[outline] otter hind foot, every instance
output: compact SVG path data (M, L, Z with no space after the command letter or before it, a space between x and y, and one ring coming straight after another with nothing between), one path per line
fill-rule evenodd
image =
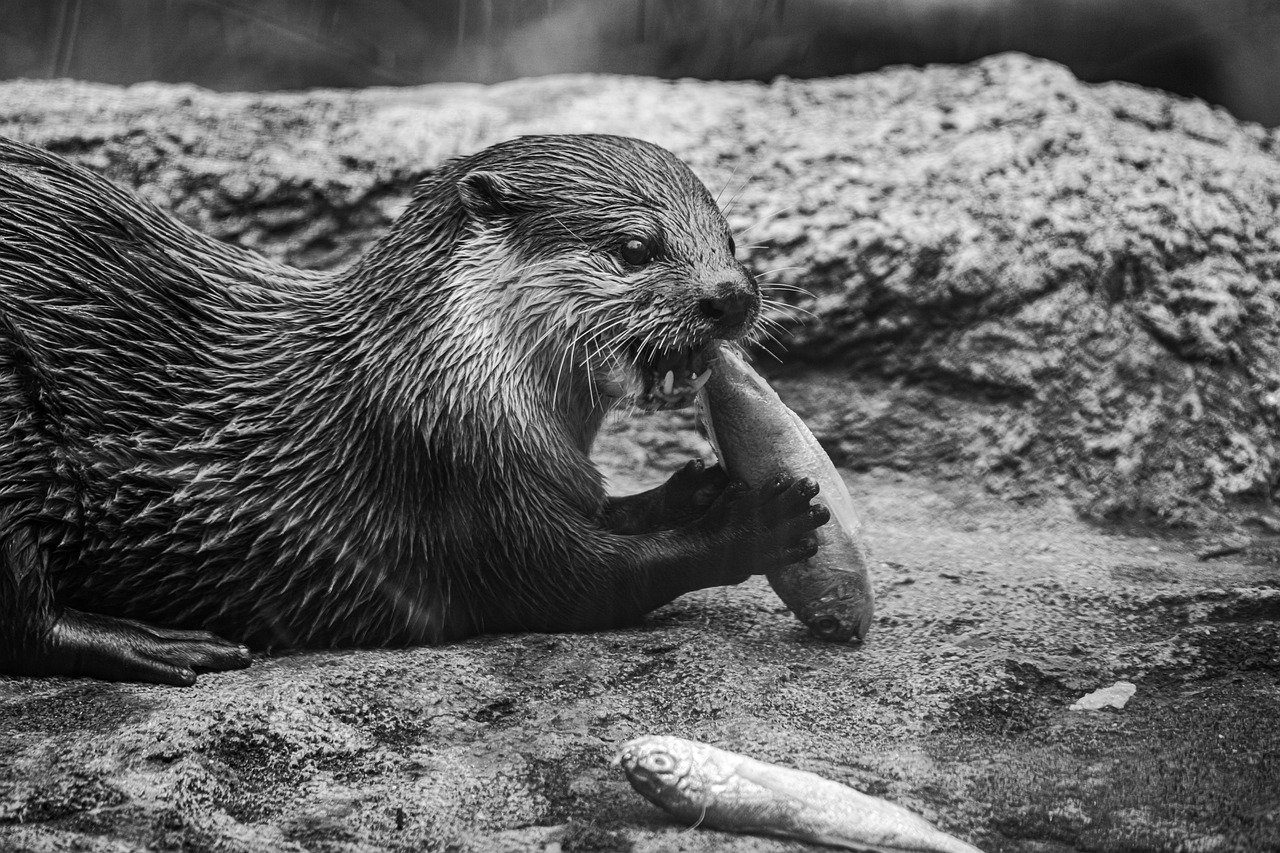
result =
M34 674L89 676L108 680L146 682L188 687L196 682L197 672L221 671L247 668L251 662L249 650L244 646L224 640L209 632L160 628L136 621L67 609L54 625L45 657L33 665Z

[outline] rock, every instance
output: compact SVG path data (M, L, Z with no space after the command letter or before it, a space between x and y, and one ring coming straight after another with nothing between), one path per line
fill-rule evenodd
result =
M1065 655L1042 654L1044 655L1022 655L1005 659L1005 668L1013 676L1033 684L1043 683L1077 690L1096 676L1096 666L1078 658Z
M1245 818L1271 809L1276 749L1273 578L1255 565L1235 568L1231 599L1200 596L1204 563L1169 549L1151 576L1139 545L1059 516L1057 493L1094 515L1150 513L1171 522L1217 524L1271 488L1280 382L1274 337L1280 232L1272 223L1280 189L1277 136L1199 104L1125 86L1083 86L1054 64L1005 55L965 68L896 69L864 77L757 85L576 76L481 86L217 95L188 86L0 83L0 132L39 143L100 170L214 235L314 268L345 264L387 226L417 181L445 158L521 132L590 131L639 135L676 150L721 194L762 278L810 289L812 297L777 291L817 317L803 326L780 313L790 351L774 381L842 463L877 472L856 480L884 577L881 616L864 648L810 644L760 580L686 597L633 630L590 635L485 637L441 648L310 652L259 660L248 671L204 676L193 690L60 679L0 681L0 847L17 849L376 850L421 849L723 849L724 838L667 824L607 770L618 741L663 730L883 784L881 794L946 819L949 829L1001 850L1020 837L1051 844L1062 826L1097 850L1169 849L1177 839L1225 836L1231 849L1275 849L1275 824ZM1166 692L1127 710L1125 740L1104 751L1083 732L1049 729L1079 668L1046 650L1088 642L1090 665L1112 673L1144 651L1187 606L1143 600L1124 613L1113 602L1134 584L1160 590L1244 626L1198 658L1209 693L1186 699ZM701 448L684 414L665 420L622 420L602 448L608 474L634 491L644 465L667 471ZM1179 818L1150 824L1113 816L1177 803ZM621 452L624 438L644 434L645 455ZM1027 509L989 498L985 490L1041 504ZM1006 658L1025 668L1020 684L1007 685ZM982 648L949 644L982 629ZM1049 590L1099 589L1066 602Z
M1126 681L1119 681L1108 687L1096 690L1080 698L1068 708L1073 711L1088 710L1098 710L1109 707L1122 710L1136 692L1136 685Z
M1126 85L1086 86L1052 63L1006 54L966 67L899 68L859 77L755 84L570 76L500 84L261 94L215 94L189 86L146 84L125 88L65 82L0 83L0 132L38 143L99 169L216 236L304 265L330 267L349 261L392 220L417 180L446 158L520 133L588 131L638 135L675 149L721 195L763 281L778 283L779 306L773 311L788 361L829 366L829 383L780 387L841 464L978 475L996 492L1023 501L1063 493L1093 517L1149 516L1169 523L1221 526L1271 492L1280 448L1274 426L1280 416L1279 229L1273 225L1280 184L1277 136L1205 105Z
M685 596L633 629L592 634L489 636L435 648L309 651L256 659L250 670L202 675L193 689L62 679L0 679L0 850L395 851L409 850L534 851L559 842L563 850L789 851L788 842L687 831L637 796L609 764L620 743L645 733L676 733L818 772L920 811L983 849L1025 849L1067 843L1102 853L1175 849L1179 839L1224 835L1226 851L1279 849L1280 826L1253 817L1274 808L1274 769L1280 761L1275 623L1280 609L1270 566L1242 566L1239 588L1204 590L1204 565L1185 552L1170 555L1165 575L1144 581L1119 572L1147 542L1099 531L1060 508L1017 508L954 481L934 485L884 474L850 479L882 567L880 617L863 647L817 642L784 610L763 578ZM1188 667L1166 655L1170 634L1197 646L1193 694L1185 682L1144 676L1144 699L1113 715L1071 716L1060 698L1072 680L1107 672ZM1053 561L1028 561L1029 545L1053 542ZM966 579L961 586L936 575L945 565ZM1064 606L1055 589L1087 590ZM1233 631L1205 636L1204 623ZM894 584L910 568L914 584ZM1081 654L1053 654L1082 643ZM1009 660L1025 672L1013 680Z
M1208 542L1195 553L1198 560L1206 561L1238 554L1246 550L1252 541L1247 537L1241 536L1230 536Z

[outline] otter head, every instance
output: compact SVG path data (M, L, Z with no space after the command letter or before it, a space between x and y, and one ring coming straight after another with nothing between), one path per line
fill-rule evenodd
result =
M753 331L761 309L759 287L735 256L734 242L724 217L704 185L669 151L635 139L597 135L525 137L491 147L461 162L455 186L467 218L471 245L497 247L506 262L499 272L491 267L484 284L502 297L490 302L510 312L509 321L533 326L529 340L543 351L529 354L557 377L571 371L594 398L610 404L624 397L645 408L673 408L689 404L708 373L703 350L712 340L738 340Z

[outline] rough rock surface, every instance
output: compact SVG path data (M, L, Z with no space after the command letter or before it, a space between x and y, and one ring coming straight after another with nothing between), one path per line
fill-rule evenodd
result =
M415 179L444 158L520 132L597 131L640 135L678 151L722 195L765 277L811 290L793 302L818 316L795 329L777 384L845 465L868 524L881 612L866 647L835 647L810 640L761 581L683 598L637 630L593 635L490 637L437 649L302 654L258 661L249 672L204 677L191 691L63 680L0 681L0 849L439 850L786 850L794 843L682 831L633 793L606 760L621 739L667 731L821 773L903 803L989 850L1250 850L1280 848L1278 580L1265 550L1206 564L1168 540L1104 534L1078 520L1076 510L1212 524L1271 498L1280 361L1276 359L1276 137L1200 105L1124 86L1086 87L1050 64L1007 55L967 68L900 69L860 78L758 86L585 77L421 89L220 96L185 87L0 84L0 132L39 143L100 169L211 233L308 266L344 263L396 214ZM600 457L622 492L706 449L683 416L618 422ZM1122 679L1138 686L1124 710L1068 712L1077 697Z
M963 68L898 69L862 77L759 85L596 77L298 94L217 95L191 87L22 83L0 84L0 132L39 143L104 171L213 234L307 266L333 266L350 258L392 219L415 180L443 159L519 133L586 131L639 135L674 149L721 193L764 279L811 292L776 291L799 307L784 322L790 361L825 364L834 374L817 399L793 398L840 463L976 474L1007 497L1064 493L1091 515L1211 525L1270 507L1280 454L1280 304L1275 279L1280 269L1280 137L1204 105L1125 85L1087 86L1056 65L1009 54Z
M495 636L435 649L305 653L257 661L248 672L203 676L191 690L71 680L0 681L0 848L36 851L166 849L246 851L491 850L784 851L802 845L681 828L633 792L609 759L620 742L643 733L675 733L824 775L908 806L989 851L1253 851L1280 847L1280 818L1274 793L1280 777L1280 660L1274 643L1280 602L1273 569L1233 561L1206 566L1164 540L1108 536L1082 523L1063 503L1021 509L974 488L881 471L851 478L875 551L879 615L865 647L834 646L809 638L760 578L739 587L690 595L659 612L642 629L586 635ZM1077 697L1123 678L1138 690L1122 711L1069 711Z

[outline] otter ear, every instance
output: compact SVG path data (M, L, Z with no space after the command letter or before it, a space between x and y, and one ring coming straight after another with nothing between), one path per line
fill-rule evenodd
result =
M473 171L463 176L457 184L460 197L465 209L474 216L485 219L517 212L523 205L523 195L517 187L505 178L493 172Z

